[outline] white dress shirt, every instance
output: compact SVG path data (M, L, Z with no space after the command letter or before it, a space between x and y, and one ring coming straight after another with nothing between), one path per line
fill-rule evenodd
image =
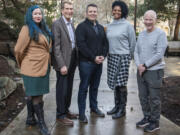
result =
M72 26L72 21L70 20L71 21L67 21L65 17L63 16L64 21L68 30L68 31L72 45L72 49L75 48L75 44L74 33Z

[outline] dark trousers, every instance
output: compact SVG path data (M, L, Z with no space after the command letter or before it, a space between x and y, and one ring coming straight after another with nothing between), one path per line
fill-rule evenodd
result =
M102 72L102 64L97 64L90 62L88 62L80 61L79 66L80 82L78 96L78 101L79 115L81 115L81 116L85 115L86 104L86 100L88 89L89 86L89 94L90 108L93 109L97 109L97 105L98 103L97 101L98 89L100 82L100 80Z
M73 83L74 75L77 64L76 55L74 50L72 53L72 56L70 64L68 71L68 74L66 75L61 75L60 71L56 71L57 80L56 85L56 98L57 112L56 117L59 118L64 118L69 110L70 104L71 106L71 101L72 93Z
M160 88L162 85L162 80L164 73L163 69L159 69L159 70L150 70L145 71L145 72L142 77L140 75L139 77L139 72L137 72L137 78L139 93L139 97L143 113L145 117L149 117L152 121L159 121L160 117L161 109L160 90Z

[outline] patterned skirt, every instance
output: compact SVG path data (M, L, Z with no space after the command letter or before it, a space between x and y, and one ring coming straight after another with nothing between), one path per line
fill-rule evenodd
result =
M108 55L107 76L107 83L110 89L115 90L116 87L118 86L122 87L120 86L126 86L127 84L129 72L129 68L131 57L129 54L120 55L118 54L110 54Z

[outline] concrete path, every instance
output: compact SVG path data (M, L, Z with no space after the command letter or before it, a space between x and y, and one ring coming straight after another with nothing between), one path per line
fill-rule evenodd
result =
M147 135L151 133L145 133L144 133L142 129L136 128L135 123L142 118L142 113L138 97L138 93L136 81L136 67L132 61L130 69L130 74L128 84L128 94L127 113L126 117L116 120L112 120L111 116L106 115L106 118L97 118L91 115L89 111L89 103L87 98L87 110L86 112L89 122L88 124L81 124L78 120L74 120L74 126L70 127L64 126L59 123L55 121L56 112L55 95L55 84L56 80L55 71L51 72L51 81L50 79L51 86L51 90L50 94L46 95L44 99L45 101L45 119L49 129L50 129L52 135ZM0 133L0 135L40 135L37 127L33 127L32 129L28 129L25 127L26 113L26 106L19 115L15 119L5 130ZM108 87L106 83L107 77L106 71L107 69L106 62L104 65L103 72L100 85L98 98L99 104L99 108L105 112L113 107L113 93ZM150 134L152 135L180 135L180 127L179 127L162 116L161 117L160 126L161 130ZM170 58L166 59L168 67L166 68L166 72L165 76L169 76L178 75L180 76L180 58L174 58L168 57ZM77 96L79 84L79 75L77 70L75 77L74 83L74 87L72 99L71 111L77 113L78 113L77 102Z

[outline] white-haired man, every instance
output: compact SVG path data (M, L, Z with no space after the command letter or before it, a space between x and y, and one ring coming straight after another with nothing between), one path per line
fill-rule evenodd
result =
M165 63L163 58L167 45L167 38L165 32L158 28L155 25L157 17L156 12L152 10L149 10L145 12L144 17L144 22L146 29L139 34L137 44L135 48L134 56L135 62L138 68L137 74L137 78L139 93L139 97L144 117L141 121L137 122L136 125L138 127L143 127L145 132L152 132L158 129L159 129L159 124L161 108L160 93L160 88L162 84L162 79L164 74L164 70Z

